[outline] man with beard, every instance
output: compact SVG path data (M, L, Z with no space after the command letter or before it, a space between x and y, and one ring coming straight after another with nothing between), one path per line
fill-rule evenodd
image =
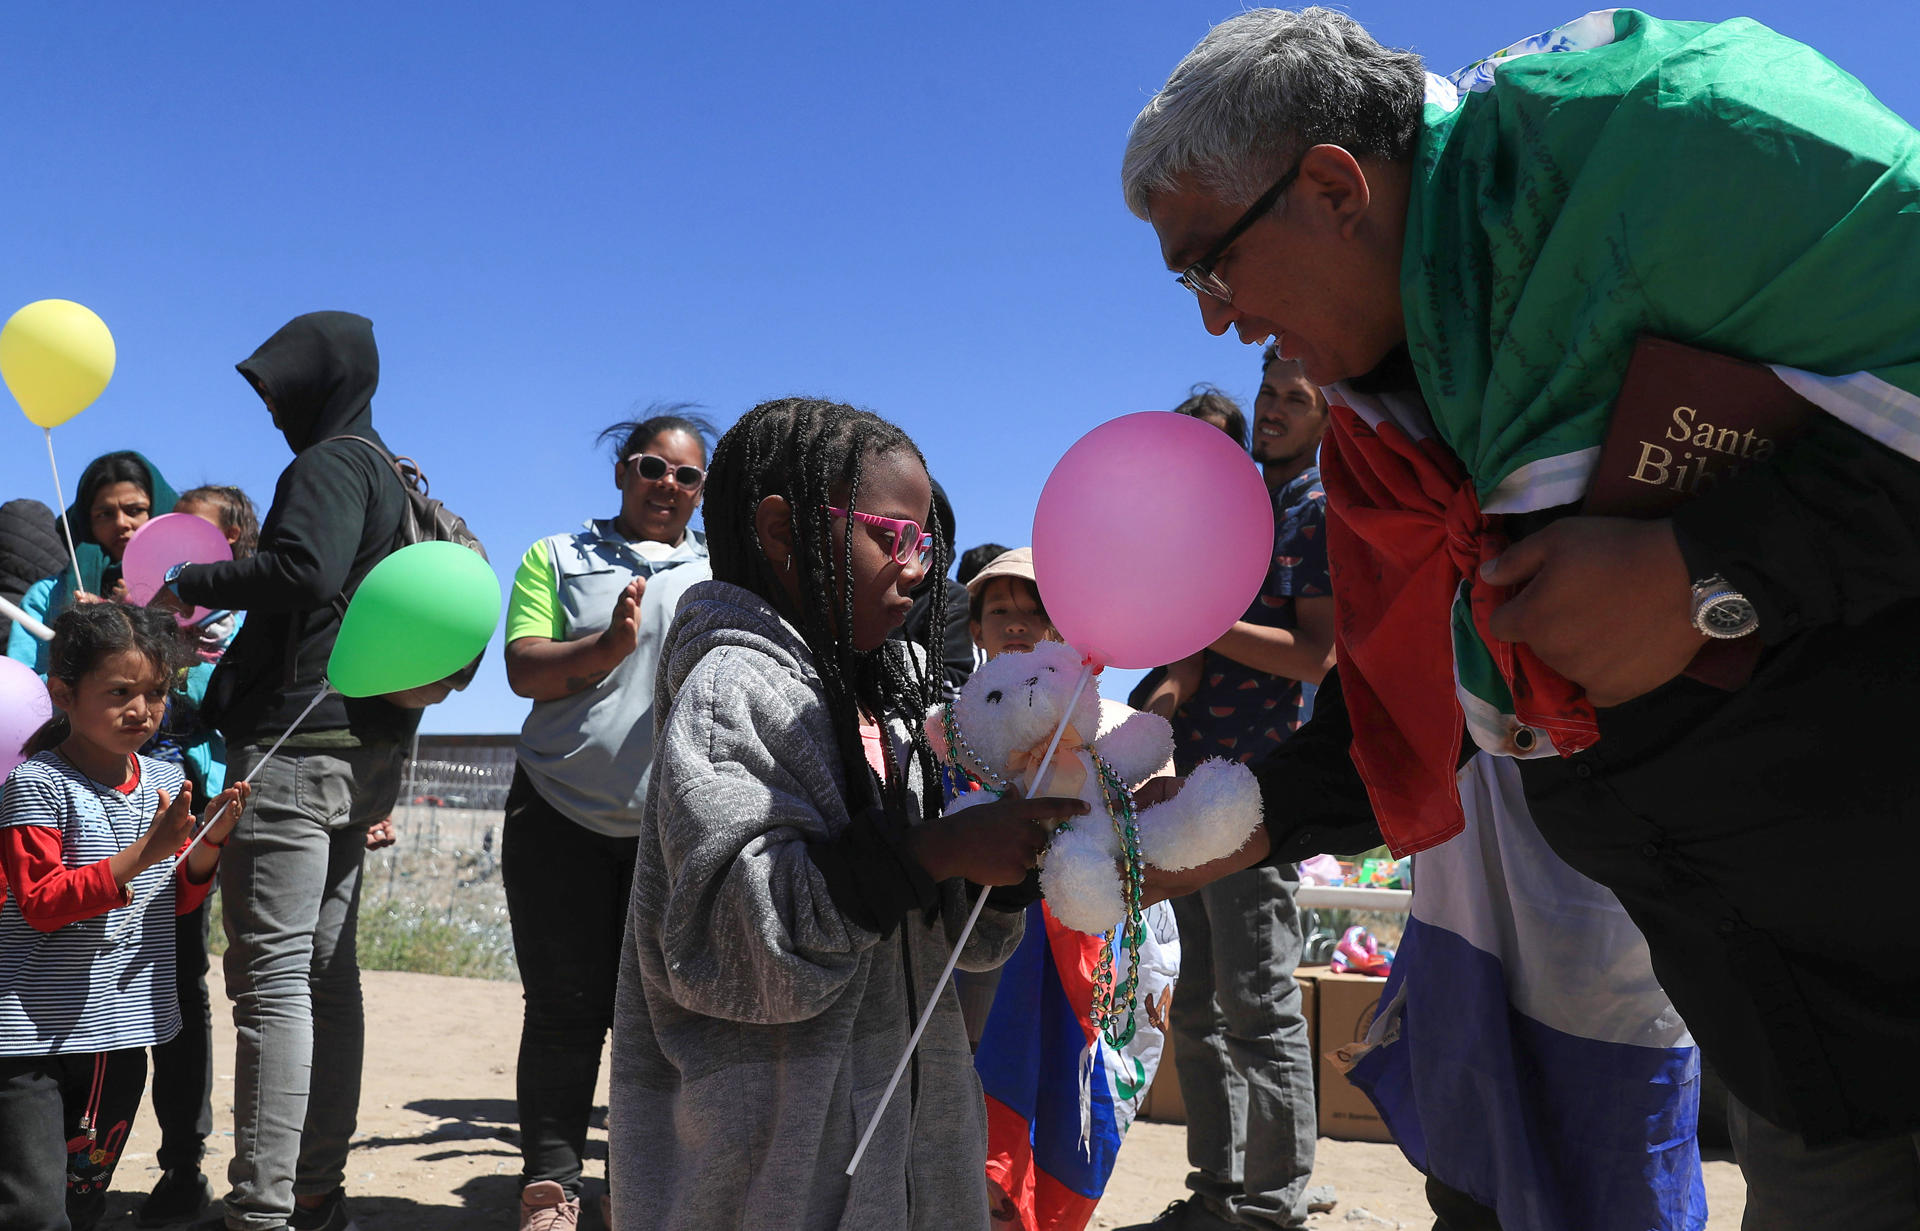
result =
M1292 976L1303 946L1292 866L1265 864L1236 872L1173 902L1182 942L1182 969L1171 1006L1176 1066L1186 1110L1191 1197L1174 1203L1150 1226L1166 1230L1299 1227L1310 1210L1331 1208L1332 1188L1308 1189L1317 1137L1313 1064L1299 991ZM1324 538L1325 507L1316 461L1327 418L1327 402L1298 366L1267 349L1254 411L1251 449L1273 497L1274 553L1265 584L1244 618L1201 653L1171 667L1144 707L1169 717L1174 727L1176 769L1183 775L1211 756L1256 763L1302 724L1303 684L1317 684L1333 661L1334 621ZM1203 391L1178 408L1234 434L1238 408L1216 391Z

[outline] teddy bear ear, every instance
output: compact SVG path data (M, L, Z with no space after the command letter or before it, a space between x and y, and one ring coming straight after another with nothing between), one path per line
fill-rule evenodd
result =
M947 743L944 719L944 707L934 707L927 716L924 723L924 729L928 738L930 747L936 759L949 762L952 758Z

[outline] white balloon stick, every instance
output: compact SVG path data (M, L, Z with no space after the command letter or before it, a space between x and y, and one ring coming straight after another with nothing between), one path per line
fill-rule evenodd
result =
M64 490L59 477L54 453L50 427L44 429L51 470L56 489L56 508L69 551L74 573L76 593L84 586L77 559L77 554L67 515L67 505L64 499Z
M33 617L5 598L0 596L0 614L26 629L30 634L43 641L51 640L53 634L49 627Z
M849 1176L854 1174L900 1081L988 898L991 889L982 885L981 891L900 1059L845 1172ZM1090 661L1083 666L1072 695L1032 781L1029 798L1038 796L1047 780L1052 760L1071 718L1075 706L1093 672Z
M249 785L254 777L277 753L281 746L331 691L331 685L324 684L310 703L253 767L239 785ZM228 805L222 804L221 808L205 819L192 838L177 856L177 862L184 862L224 813ZM147 907L157 894L152 894L141 900L116 931L109 936L109 943L118 943L144 914Z

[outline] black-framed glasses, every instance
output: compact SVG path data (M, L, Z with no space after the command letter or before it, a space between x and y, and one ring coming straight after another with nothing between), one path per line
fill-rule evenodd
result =
M625 460L632 465L640 478L651 481L659 481L671 474L677 485L688 491L697 491L704 484L705 470L689 465L675 465L656 455L642 453L628 456Z
M1201 258L1176 275L1176 280L1197 296L1205 294L1227 304L1232 304L1233 291L1212 268L1251 226L1274 207L1281 196L1298 176L1301 166L1297 163L1261 195Z

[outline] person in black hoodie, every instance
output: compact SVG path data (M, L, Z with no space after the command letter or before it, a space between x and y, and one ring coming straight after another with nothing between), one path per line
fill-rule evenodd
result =
M364 1028L353 928L367 827L389 813L397 798L403 750L419 715L376 698L325 697L266 765L261 757L319 693L341 618L336 600L349 595L372 567L398 547L407 498L396 474L367 441L380 442L371 419L379 363L370 321L348 312L315 312L292 319L236 367L262 399L296 457L281 475L254 556L232 562L178 566L168 573L170 587L184 603L247 611L247 619L210 682L205 711L230 748L230 776L243 777L260 765L251 807L221 861L222 897L230 944L223 961L238 1032L235 1146L225 1213L230 1231L339 1231L348 1226L342 1187L348 1145L357 1121Z

